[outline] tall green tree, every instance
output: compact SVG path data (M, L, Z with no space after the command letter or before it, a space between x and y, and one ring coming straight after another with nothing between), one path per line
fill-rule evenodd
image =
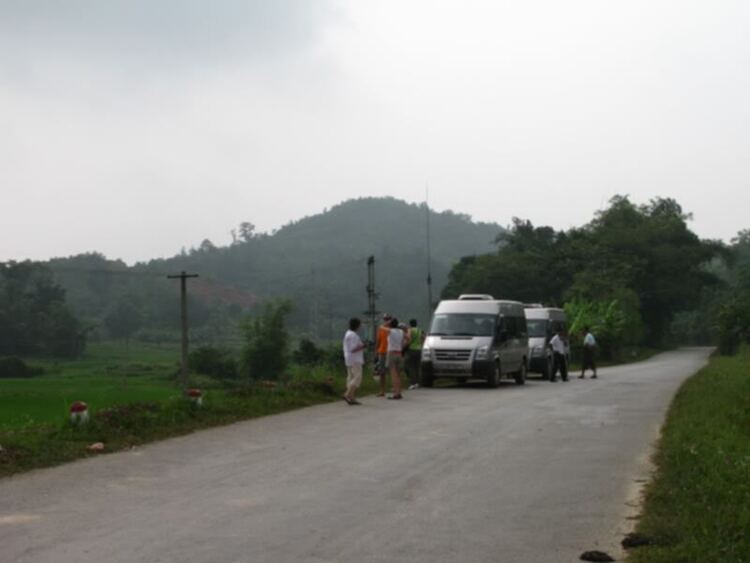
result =
M285 326L285 319L291 311L291 303L282 299L266 303L261 313L255 316L247 318L242 325L245 341L242 352L241 365L242 374L251 379L258 379L277 380L283 376L289 360L289 348L290 338Z
M64 289L55 282L49 269L41 265L27 261L25 262L11 262L0 264L0 355L41 355L59 357L75 357L81 354L85 346L85 333L79 320L71 313L66 304Z
M636 343L644 337L653 345L662 344L674 313L696 308L706 288L718 285L719 279L707 267L710 261L723 252L720 244L699 239L688 227L689 215L685 214L677 202L667 198L656 198L643 205L636 205L625 196L618 196L586 226L559 233L548 227L535 227L529 222L515 219L510 230L498 239L499 247L497 253L463 258L451 271L443 297L452 297L465 292L491 293L497 297L559 305L565 302L576 303L576 310L621 312L622 316L621 328L614 332L626 343Z

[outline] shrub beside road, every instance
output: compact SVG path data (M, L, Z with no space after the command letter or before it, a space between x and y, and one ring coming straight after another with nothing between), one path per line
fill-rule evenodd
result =
M670 409L656 457L657 470L655 478L647 489L643 514L637 527L640 539L649 543L632 550L627 561L631 563L718 562L726 563L750 561L750 349L744 348L738 355L731 357L714 357L708 366L687 381L677 394Z

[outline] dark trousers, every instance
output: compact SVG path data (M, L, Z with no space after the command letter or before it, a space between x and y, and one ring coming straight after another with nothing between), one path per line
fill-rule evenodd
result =
M411 385L417 384L421 381L419 375L421 359L421 349L417 350L407 349L405 356L405 370L408 376Z
M567 360L564 354L556 352L553 355L553 367L552 372L550 378L551 381L554 381L559 370L563 382L568 380Z

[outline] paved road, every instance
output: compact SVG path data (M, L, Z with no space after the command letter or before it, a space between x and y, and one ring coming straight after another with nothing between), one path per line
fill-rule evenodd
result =
M558 383L531 381L523 388L508 384L492 390L477 386L412 391L400 403L367 397L362 407L349 407L341 402L206 431L126 452L87 460L0 481L0 562L325 562L575 562L583 550L600 549L616 553L638 485L648 473L645 461L671 398L680 383L707 361L706 348L661 354L648 362L600 370L601 379Z

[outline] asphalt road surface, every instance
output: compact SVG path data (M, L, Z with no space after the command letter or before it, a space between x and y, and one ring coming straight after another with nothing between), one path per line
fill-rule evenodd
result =
M600 370L600 379L552 383L530 380L525 387L508 383L495 390L476 385L409 391L401 402L365 397L363 407L347 406L343 401L202 432L123 452L0 480L0 562L212 562L564 562L576 562L584 550L599 549L617 556L619 541L631 525L639 485L648 477L648 457L669 403L679 384L707 361L708 349L690 349L662 354L647 362Z

